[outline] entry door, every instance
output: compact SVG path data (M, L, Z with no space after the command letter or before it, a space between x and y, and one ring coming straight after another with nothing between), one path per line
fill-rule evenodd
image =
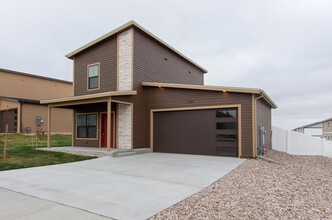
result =
M106 113L102 113L101 116L101 147L107 147L107 115ZM110 130L111 138L111 146L113 149L114 145L114 131L113 133L114 127L114 113L111 113L111 132Z

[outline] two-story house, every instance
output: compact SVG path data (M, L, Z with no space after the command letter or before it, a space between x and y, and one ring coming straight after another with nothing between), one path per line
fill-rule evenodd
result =
M262 89L240 88L204 85L204 75L208 71L133 21L131 21L68 54L68 58L73 60L74 96L41 101L48 106L50 119L54 108L68 108L74 110L73 137L73 146L103 147L125 149L150 148L155 152L181 153L211 155L225 155L243 157L255 157L259 146L263 144L271 148L271 109L278 107Z
M318 121L320 122L316 122L312 123L293 129L292 130L297 132L312 136L312 137L323 138L323 125L322 121Z
M327 119L323 121L322 121L323 137L324 139L332 141L332 118L328 118L330 119Z
M299 127L298 127L292 130L294 131L309 135L323 139L330 140L332 140L332 118L331 118L313 123Z

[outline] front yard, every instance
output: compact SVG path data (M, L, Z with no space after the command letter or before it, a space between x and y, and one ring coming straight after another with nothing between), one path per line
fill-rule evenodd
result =
M0 171L7 170L22 168L41 166L65 163L85 160L90 159L95 157L83 156L75 155L57 152L51 152L36 150L36 137L30 135L14 134L9 134L7 137L7 145L6 158L3 158L4 150L4 146L5 136L0 134ZM71 135L52 135L52 147L71 146ZM42 141L38 141L38 145L37 147L46 146L46 140Z

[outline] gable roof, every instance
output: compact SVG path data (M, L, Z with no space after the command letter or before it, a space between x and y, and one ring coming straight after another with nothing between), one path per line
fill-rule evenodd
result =
M33 74L20 72L11 70L5 69L0 68L0 72L2 72L14 74L24 76L35 78L47 80L63 83L69 84L73 84L72 82L64 80L52 78L43 76L35 75Z
M132 20L115 29L96 39L88 43L81 47L66 55L67 58L72 59L73 59L75 55L83 51L100 42L127 29L131 27L134 27L140 30L152 38L178 55L201 70L205 73L209 72L204 68L186 56L168 44L150 32L141 26L137 23Z
M207 91L228 92L243 93L256 94L261 95L264 100L271 106L271 108L275 109L278 107L273 101L263 90L255 88L232 87L213 86L205 85L197 85L183 84L163 83L146 82L142 82L142 86L158 87L173 88L184 89L203 90Z

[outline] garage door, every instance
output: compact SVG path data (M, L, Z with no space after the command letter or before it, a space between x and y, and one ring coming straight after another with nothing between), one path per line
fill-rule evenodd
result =
M17 109L12 109L14 110L6 110L0 111L0 133L5 133L6 131L6 125L8 125L8 133L16 133L17 131Z
M237 109L231 109L226 109L189 110L181 111L171 111L153 112L153 148L155 152L182 153L189 154L210 155L233 156L238 156L238 124Z

